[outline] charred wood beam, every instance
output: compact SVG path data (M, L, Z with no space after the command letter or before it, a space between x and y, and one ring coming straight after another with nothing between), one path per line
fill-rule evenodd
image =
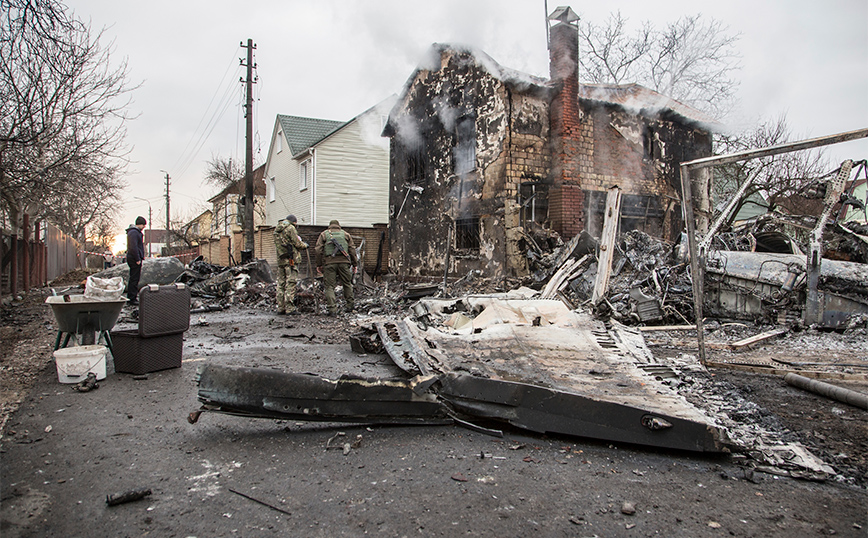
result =
M598 257L599 262L591 302L596 305L607 292L614 254L614 248L620 220L621 204L621 191L619 187L613 186L608 191L605 210L603 230L600 242Z

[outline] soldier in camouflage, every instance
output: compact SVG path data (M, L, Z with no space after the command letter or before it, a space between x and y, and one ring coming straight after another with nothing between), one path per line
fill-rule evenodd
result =
M352 275L356 269L358 260L352 236L341 229L339 222L335 220L331 220L328 228L319 235L315 249L318 269L322 271L324 283L324 292L328 308L329 315L336 316L337 310L335 291L335 287L339 278L342 285L346 311L351 312L354 306L354 297Z
M300 251L307 249L309 245L300 238L295 227L298 219L293 215L288 215L285 219L280 221L274 231L274 241L278 259L277 290L276 294L277 310L278 315L298 313L295 302L298 277L298 266L301 260Z

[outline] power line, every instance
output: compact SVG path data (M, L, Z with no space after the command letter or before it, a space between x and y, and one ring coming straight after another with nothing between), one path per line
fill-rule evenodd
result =
M215 110L214 114L205 128L208 131L203 131L199 139L183 164L181 170L176 174L179 176L183 175L195 159L198 154L225 113L233 102L232 95L239 90L234 86L229 86L225 91L217 110Z
M191 136L172 168L174 170L182 169L176 176L182 176L198 152L197 146L201 146L204 130L201 134L199 130L212 107L217 96L221 96L215 108L207 122L205 128L213 122L215 117L219 113L220 117L225 111L225 105L224 101L227 96L227 90L232 90L235 86L231 78L229 84L224 85L230 72L237 72L239 67L235 60L238 50L237 46L233 53L233 57L226 69L220 82L216 87L210 101ZM192 143L194 149L188 153ZM219 112L222 108L224 112Z

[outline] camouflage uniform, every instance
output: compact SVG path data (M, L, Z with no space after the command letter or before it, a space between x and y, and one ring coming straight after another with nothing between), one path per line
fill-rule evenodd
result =
M342 285L346 311L351 312L354 307L354 294L350 264L354 271L358 262L354 243L351 235L342 230L337 220L332 220L327 230L323 231L318 238L315 249L318 268L322 268L324 284L324 292L330 316L335 315L337 311L335 292L335 287L339 278ZM347 256L341 254L332 242L332 238L336 239L347 252Z
M301 260L300 250L308 249L308 244L301 240L294 225L296 221L295 217L291 215L280 221L274 231L274 241L278 256L278 267L276 301L278 314L291 313L297 312L295 304L298 276L298 266Z

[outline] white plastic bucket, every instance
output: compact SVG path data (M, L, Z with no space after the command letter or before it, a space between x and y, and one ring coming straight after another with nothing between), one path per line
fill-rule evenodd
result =
M102 345L85 345L59 349L54 352L59 383L77 383L85 379L90 372L94 373L99 381L106 378L106 363L107 347Z

